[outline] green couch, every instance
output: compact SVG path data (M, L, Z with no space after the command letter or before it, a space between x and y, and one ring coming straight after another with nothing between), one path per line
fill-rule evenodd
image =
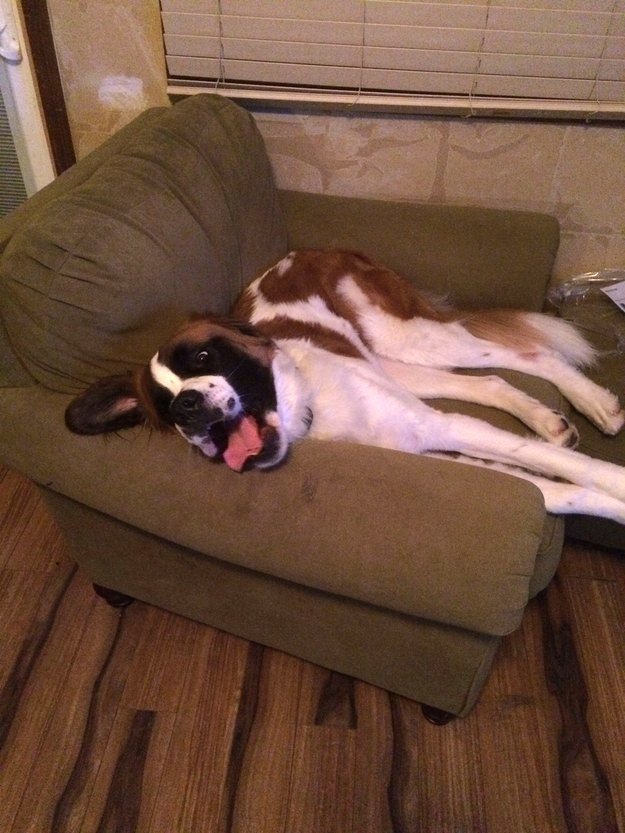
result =
M221 97L201 94L170 107L149 110L5 219L0 226L0 460L34 480L65 533L73 557L94 583L368 681L453 714L465 715L476 701L501 638L518 627L529 599L546 586L558 565L564 530L562 520L546 515L539 490L516 478L451 462L347 444L303 441L294 447L287 464L273 471L236 474L196 453L178 437L135 429L110 438L73 436L64 426L63 412L72 395L98 377L143 363L188 314L209 309L223 314L244 284L291 247L339 245L359 248L431 290L448 293L460 304L541 308L558 242L558 222L544 215L470 208L370 201L277 191L260 134L248 112ZM508 374L556 408L564 405L550 384ZM524 431L513 418L467 405L462 410L479 414L513 430Z

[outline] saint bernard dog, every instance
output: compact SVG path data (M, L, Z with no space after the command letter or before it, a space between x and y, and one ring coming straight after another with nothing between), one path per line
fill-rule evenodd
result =
M577 433L566 417L493 375L471 377L451 372L463 368L509 368L552 381L569 401L605 433L614 436L625 423L625 414L614 394L594 384L578 369L593 362L594 351L570 323L541 313L501 310L459 311L434 303L391 271L356 252L305 250L291 252L248 286L233 306L231 319L200 315L191 319L160 348L141 372L102 379L72 401L66 412L67 426L81 435L110 432L141 423L157 428L174 429L211 459L222 460L236 472L253 467L268 469L284 461L291 443L305 437L348 440L417 454L452 454L464 462L499 468L538 484L549 512L594 514L625 523L625 469L575 452ZM442 413L422 401L436 396L497 407L518 417L538 436L517 436L465 415Z

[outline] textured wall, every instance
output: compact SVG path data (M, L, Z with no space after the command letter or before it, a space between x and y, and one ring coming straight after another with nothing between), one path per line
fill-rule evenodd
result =
M254 115L267 142L280 186L338 194L542 210L555 214L562 224L562 242L555 273L560 277L597 268L625 266L625 128L572 124L486 121L344 114L299 114L259 112ZM147 106L167 103L158 0L48 0L73 136L80 158Z
M559 277L598 268L625 266L625 130L619 127L405 117L369 117L353 115L294 115L257 112L257 121L267 143L280 186L335 194L489 206L544 211L558 216L563 232L556 272Z
M167 104L164 58L161 45L161 29L159 7L157 0L47 0L74 144L79 159L147 107Z

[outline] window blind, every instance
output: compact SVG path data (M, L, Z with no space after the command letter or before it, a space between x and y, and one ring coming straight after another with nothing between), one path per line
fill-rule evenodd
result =
M434 3L416 0L160 0L169 83L175 92L181 87L218 86L228 95L268 102L303 101L322 104L342 103L369 109L409 109L437 112L616 119L625 119L625 0L440 0Z

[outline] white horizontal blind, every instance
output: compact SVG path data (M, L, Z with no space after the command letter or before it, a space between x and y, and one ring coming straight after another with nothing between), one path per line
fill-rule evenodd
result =
M263 100L306 99L322 102L334 100L365 106L384 107L397 106L477 112L543 114L592 118L625 118L625 0L441 0L432 3L421 0L161 0L162 19L170 85L219 85L228 94Z

